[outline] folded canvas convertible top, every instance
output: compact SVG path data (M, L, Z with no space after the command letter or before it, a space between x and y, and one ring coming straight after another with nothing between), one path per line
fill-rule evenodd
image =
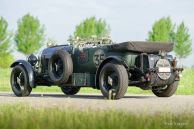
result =
M152 42L136 41L130 41L126 42L115 44L110 45L109 47L111 51L127 51L141 53L157 53L161 50L168 52L169 52L173 50L173 43L168 43L156 42Z

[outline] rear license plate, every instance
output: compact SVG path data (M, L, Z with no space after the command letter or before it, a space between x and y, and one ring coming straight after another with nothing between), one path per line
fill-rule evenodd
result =
M169 67L159 67L158 70L158 72L164 73L168 73L172 71L171 70Z

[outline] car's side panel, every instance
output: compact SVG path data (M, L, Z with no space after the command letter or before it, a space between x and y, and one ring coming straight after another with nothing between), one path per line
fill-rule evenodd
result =
M85 48L81 50L79 49L75 49L74 53L72 54L74 69L74 73L96 73L97 68L101 62L105 59L106 55L104 54L106 54L106 50L104 48L100 48L96 47L94 48Z
M95 74L81 73L73 73L72 76L72 86L90 86L94 87L95 85Z
M108 50L107 46L103 46L101 47L87 48L81 49L83 50L77 49L75 49L73 54L72 52L73 63L74 61L74 72L77 73L96 73L96 71L100 64L107 58L111 56L116 56L121 58L121 60L125 61L128 66L133 66L135 62L135 58L137 57L137 54L126 52L113 52Z

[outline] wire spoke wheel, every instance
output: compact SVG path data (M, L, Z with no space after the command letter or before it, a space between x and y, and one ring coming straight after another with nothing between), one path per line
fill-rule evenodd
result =
M16 96L28 96L31 92L32 88L29 85L28 78L28 74L25 69L22 65L18 65L14 67L11 74L11 84L12 90Z
M119 99L123 97L127 90L128 84L128 74L124 66L119 64L109 63L108 63L104 65L100 72L99 77L99 86L104 97L108 98L109 99Z

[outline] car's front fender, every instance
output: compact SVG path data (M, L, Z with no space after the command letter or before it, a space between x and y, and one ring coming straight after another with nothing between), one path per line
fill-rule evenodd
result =
M26 70L28 74L28 78L30 87L33 87L31 88L35 87L35 80L34 82L35 78L34 75L34 71L30 63L24 60L19 60L15 61L14 63L12 63L10 67L12 68L16 66L17 65L22 65Z

